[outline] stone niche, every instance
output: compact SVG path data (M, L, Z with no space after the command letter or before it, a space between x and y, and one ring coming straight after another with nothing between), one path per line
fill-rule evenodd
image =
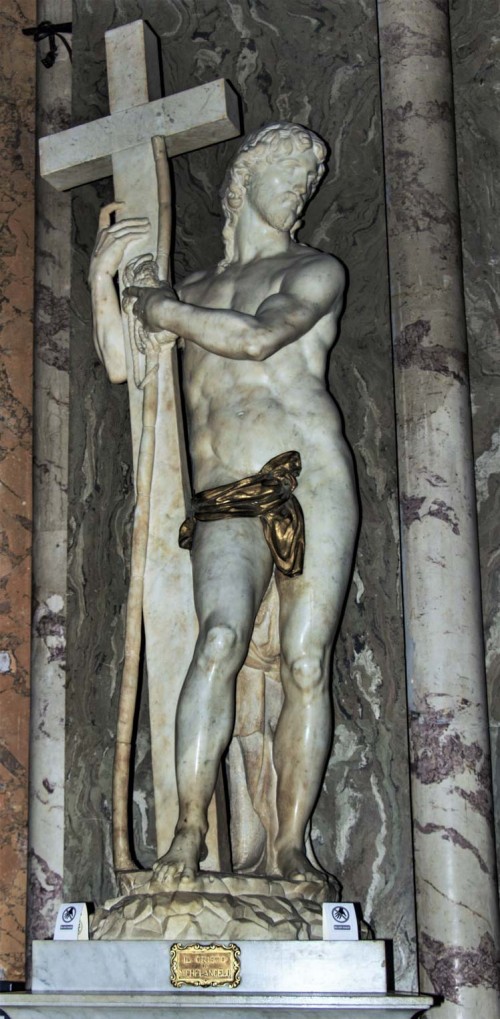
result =
M245 132L273 119L290 119L313 127L330 145L329 172L310 209L300 239L339 256L349 271L347 306L330 364L330 387L341 408L356 461L362 516L356 562L333 664L332 686L335 712L334 747L312 823L312 838L317 856L342 882L344 898L358 900L377 937L393 939L396 988L415 989L415 944L410 813L391 346L389 316L375 4L339 0L329 5L303 0L267 0L257 5L251 0L90 0L73 4L74 55L73 124L89 121L108 112L104 32L137 18L145 18L161 39L166 94L226 76L240 95ZM93 350L87 274L100 205L112 199L111 180L76 189L73 200L73 239L69 528L70 548L68 645L66 842L65 847L66 897L101 902L115 892L111 858L111 776L123 639L133 503L131 457L126 386L111 386ZM173 162L176 211L174 275L179 282L188 271L216 261L221 253L218 189L236 141L176 158ZM137 854L146 867L155 859L155 838L148 727L147 684L143 683L135 752L134 821Z

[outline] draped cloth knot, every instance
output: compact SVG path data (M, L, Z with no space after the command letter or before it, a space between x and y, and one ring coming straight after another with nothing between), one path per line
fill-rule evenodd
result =
M179 529L179 544L182 548L191 549L197 520L206 522L232 517L260 517L265 538L276 566L285 576L294 576L302 573L305 549L305 530L303 514L299 501L293 493L297 485L297 480L302 468L300 454L296 451L288 451L273 458L265 464L259 472L235 482L203 491L193 496L191 512Z

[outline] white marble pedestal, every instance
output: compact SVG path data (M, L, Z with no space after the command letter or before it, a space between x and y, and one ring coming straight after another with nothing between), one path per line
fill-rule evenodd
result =
M274 1019L292 1015L298 1019L327 1019L330 1015L336 1019L412 1019L426 1011L433 1003L431 997L386 993L385 942L278 941L274 942L238 941L241 954L241 981L237 989L226 987L202 989L186 986L173 990L170 981L170 941L67 942L43 941L33 943L33 977L31 994L12 994L0 996L0 1007L9 1019L103 1019L131 1019L140 1010L143 1018L166 1019L201 1019L208 1010L218 1019Z
M12 994L0 997L0 1005L8 1019L97 1019L133 1019L141 1009L141 1019L201 1019L210 1011L216 1019L269 1019L286 1019L292 1015L294 1019L366 1019L412 1019L423 1014L433 1004L430 996L392 995L375 995L289 994L251 995L233 992L229 1001L227 995L205 991L192 994L180 1001L178 995L104 995Z

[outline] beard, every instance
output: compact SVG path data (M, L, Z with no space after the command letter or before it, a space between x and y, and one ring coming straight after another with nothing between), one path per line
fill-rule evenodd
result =
M270 226L278 230L285 232L289 232L297 222L300 217L300 212L295 201L288 203L284 202L276 204L272 209L267 212L266 218Z

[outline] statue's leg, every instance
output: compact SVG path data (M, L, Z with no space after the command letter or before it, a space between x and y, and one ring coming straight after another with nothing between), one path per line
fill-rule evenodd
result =
M276 846L278 871L287 879L296 880L319 875L305 855L305 830L318 796L331 743L332 723L330 680L331 652L350 576L357 527L358 513L351 470L342 467L333 477L303 473L297 493L304 511L306 540L304 571L300 577L287 578L277 574L280 605L281 672L284 701L274 740L274 759L277 775L278 836Z
M197 524L192 554L195 603L200 629L195 651L178 703L176 721L176 767L179 798L179 818L171 848L155 865L157 876L164 881L172 877L190 879L196 874L204 855L208 808L214 789L221 758L232 736L235 708L235 680L246 656L256 614L270 579L272 562L259 519L227 519L219 521Z

